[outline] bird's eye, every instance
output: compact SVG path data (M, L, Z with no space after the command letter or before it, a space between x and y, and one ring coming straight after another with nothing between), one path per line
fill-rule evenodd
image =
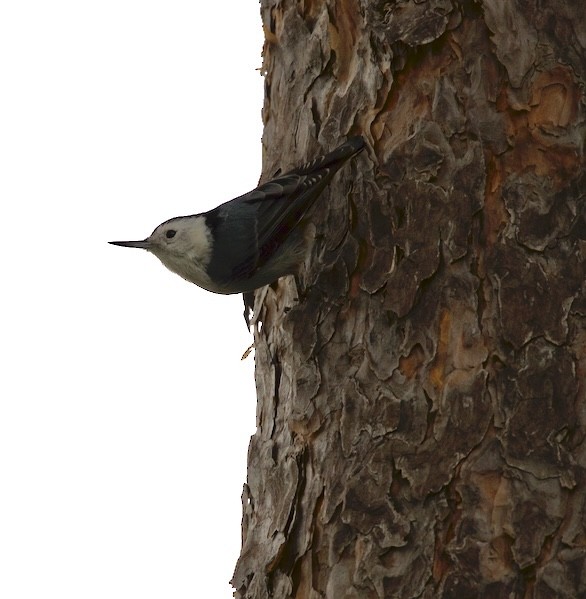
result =
M174 230L167 230L165 234L166 236L166 238L170 239L174 237L176 235L176 231Z

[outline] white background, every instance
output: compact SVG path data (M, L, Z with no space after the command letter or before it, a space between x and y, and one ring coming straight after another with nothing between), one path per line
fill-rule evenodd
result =
M239 359L252 340L243 323L241 297L211 295L165 270L158 260L145 252L108 245L107 240L142 239L166 218L203 211L255 187L260 173L262 79L260 75L262 32L257 1L227 0L221 3L171 0L25 1L3 2L0 14L0 96L1 300L0 447L0 598L230 598L229 582L240 548L241 494L249 439L256 427L253 358Z

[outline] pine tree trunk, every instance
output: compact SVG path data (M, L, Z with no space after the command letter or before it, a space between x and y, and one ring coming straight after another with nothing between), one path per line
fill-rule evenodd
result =
M264 173L266 177L332 149L350 134L363 134L370 147L344 168L316 205L313 215L315 241L303 275L299 302L295 282L288 278L256 294L262 328L255 332L258 428L250 444L248 481L243 497L243 549L232 580L239 598L353 599L396 598L586 598L586 413L585 158L586 17L583 4L572 0L396 1L352 0L261 0L265 42Z

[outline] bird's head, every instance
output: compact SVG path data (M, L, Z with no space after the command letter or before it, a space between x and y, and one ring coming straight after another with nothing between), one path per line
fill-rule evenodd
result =
M145 249L158 257L167 268L195 284L202 285L202 277L205 277L205 270L211 259L212 245L212 237L203 215L176 217L162 223L156 227L150 236L143 240L135 241L113 241L108 243L119 246Z

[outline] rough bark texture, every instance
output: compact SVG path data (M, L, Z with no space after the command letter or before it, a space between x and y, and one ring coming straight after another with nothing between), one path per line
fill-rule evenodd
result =
M397 1L349 0L263 0L265 93L264 175L293 166L335 146L349 134L363 133L370 147L342 171L314 209L315 241L302 279L305 291L298 302L294 281L286 279L256 295L262 328L255 333L259 427L250 444L248 481L243 497L243 548L233 579L237 597L314 599L435 598L586 598L586 461L585 138L586 22L583 3L571 0Z

